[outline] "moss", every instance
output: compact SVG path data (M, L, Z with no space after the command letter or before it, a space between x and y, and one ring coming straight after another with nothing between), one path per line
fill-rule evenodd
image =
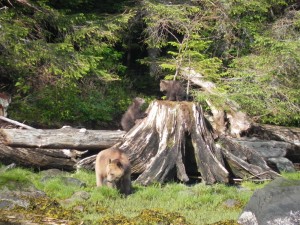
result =
M43 224L45 220L50 221L57 221L55 220L64 221L68 221L68 224L77 224L74 212L70 210L63 209L57 201L46 198L31 198L31 199L24 197L24 199L29 200L30 204L28 208L19 207L15 207L14 209L6 211L1 209L0 213L3 219L11 218L11 215L15 215L15 218L13 222L31 221L36 223Z
M136 225L138 224L133 221L129 219L124 216L120 215L116 215L118 216L106 216L97 221L98 223L96 224L109 225Z
M174 212L166 212L162 210L156 209L148 209L141 211L141 213L137 216L132 218L128 218L122 215L107 215L98 220L96 224L111 225L154 225L158 224L163 225L167 225L171 224L176 225L189 225L191 224L187 222L185 218L178 213Z
M240 224L233 220L227 220L225 221L219 221L215 223L211 224L208 225L238 225Z
M156 209L150 209L152 210L146 209L141 212L140 215L135 218L135 219L138 223L139 224L158 224L165 225L163 224L183 225L187 225L189 224L184 217L179 214L180 213L172 212L166 212L162 210Z

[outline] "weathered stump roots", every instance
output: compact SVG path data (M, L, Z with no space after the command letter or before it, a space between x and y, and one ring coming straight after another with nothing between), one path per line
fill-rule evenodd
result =
M264 159L255 152L232 143L228 138L223 137L220 141L219 145L215 145L214 134L209 124L206 120L203 114L202 108L191 102L154 101L149 107L147 111L148 116L129 131L126 135L124 141L116 146L128 153L132 166L132 172L139 175L136 182L147 185L153 182L163 182L170 179L177 179L183 182L189 181L190 177L199 176L208 184L212 184L217 182L228 183L234 178L247 178L252 177L257 178L273 178L279 175L268 167Z

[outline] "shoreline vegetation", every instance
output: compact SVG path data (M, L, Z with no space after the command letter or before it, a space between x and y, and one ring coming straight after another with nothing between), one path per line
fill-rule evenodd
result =
M206 185L200 182L188 184L169 182L162 185L157 183L146 187L138 185L133 183L134 193L126 197L122 196L115 190L104 187L100 188L96 188L94 172L81 170L71 173L61 171L53 175L50 174L51 170L36 172L32 170L17 167L6 171L4 166L0 166L0 194L9 191L31 190L39 190L45 193L45 197L30 200L30 206L26 209L21 207L17 207L11 210L0 209L0 213L2 219L9 215L18 215L15 223L19 219L26 220L27 216L39 224L43 224L42 219L51 219L56 220L56 224L62 224L65 220L69 224L127 224L131 225L140 224L178 224L197 225L220 224L235 224L243 208L249 200L255 190L264 187L268 181L256 183L248 181L243 181L238 185L233 186L222 184ZM288 179L295 179L300 180L300 172L293 173L283 173L282 176ZM29 214L35 214L35 217Z

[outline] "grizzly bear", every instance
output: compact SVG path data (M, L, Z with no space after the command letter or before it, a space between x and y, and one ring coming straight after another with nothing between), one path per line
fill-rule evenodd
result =
M118 189L121 194L129 195L131 192L131 166L128 158L126 154L122 151L116 148L112 148L101 151L98 155L97 154L95 167L96 179L97 187L104 186L104 185L109 187Z
M160 91L162 92L166 92L166 99L172 101L183 101L186 95L185 92L182 82L178 81L161 80L160 83Z
M145 102L145 100L139 97L136 97L133 102L129 107L122 117L121 121L121 125L124 131L129 131L135 124L138 119L141 119L145 117L146 115L141 108L142 106Z

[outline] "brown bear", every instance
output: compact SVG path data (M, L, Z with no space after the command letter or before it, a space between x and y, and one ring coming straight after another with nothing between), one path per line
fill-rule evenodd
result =
M133 102L129 107L122 117L121 121L121 125L124 131L128 131L135 125L136 121L136 120L144 118L146 115L142 110L141 108L144 103L145 103L145 100L139 97L136 97Z
M130 195L132 187L131 186L131 167L130 162L126 154L122 151L116 148L112 148L101 151L96 158L95 168L97 188L104 185L109 187L118 189L121 194Z
M160 91L162 92L166 92L166 99L172 101L183 101L186 95L185 96L185 91L182 82L178 81L161 80L160 83Z

